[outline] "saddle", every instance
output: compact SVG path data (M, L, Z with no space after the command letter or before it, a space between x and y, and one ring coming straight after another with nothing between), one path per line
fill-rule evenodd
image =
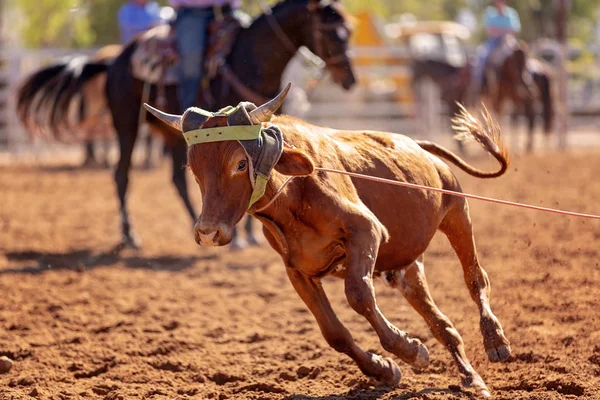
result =
M174 85L178 83L178 53L174 27L167 25L160 25L145 32L138 37L138 45L133 54L131 61L132 73L134 77L147 83L165 85ZM241 21L235 15L227 15L220 19L213 20L209 26L209 37L208 44L204 59L204 65L198 68L204 68L204 79L209 80L214 79L232 48L242 27Z
M131 58L131 63L132 73L134 77L147 83L168 85L175 84L179 81L176 66L178 58L176 42L174 32L170 25L160 25L141 34L137 39L138 44Z

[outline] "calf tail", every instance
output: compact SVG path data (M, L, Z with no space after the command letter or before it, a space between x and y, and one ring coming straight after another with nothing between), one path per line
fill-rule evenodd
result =
M509 159L507 151L502 142L500 134L501 131L499 126L485 107L482 112L483 122L479 120L472 115L459 103L460 112L452 120L457 139L462 141L473 140L479 142L486 151L494 156L500 165L500 169L494 172L489 172L478 169L470 165L458 156L447 149L437 144L427 141L416 141L419 146L425 150L437 156L445 159L451 162L470 175L480 178L493 178L501 176L507 171L509 164Z

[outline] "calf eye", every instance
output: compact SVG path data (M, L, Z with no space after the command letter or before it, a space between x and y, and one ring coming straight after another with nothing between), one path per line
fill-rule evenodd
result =
M244 171L247 167L247 162L244 160L243 160L238 163L238 171Z

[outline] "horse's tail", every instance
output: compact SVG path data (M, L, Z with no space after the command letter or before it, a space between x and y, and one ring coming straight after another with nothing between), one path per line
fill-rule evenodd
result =
M29 133L43 132L51 134L55 138L64 139L67 133L72 135L74 128L90 116L86 109L86 97L102 97L98 100L105 102L104 79L99 81L94 78L104 78L111 61L93 62L86 56L74 56L43 68L26 77L21 83L16 92L16 109L19 119L28 129ZM87 95L90 89L88 86L92 81L99 82L101 87L100 94L95 91L93 96Z
M536 79L540 93L541 98L543 107L544 133L546 134L550 134L553 128L554 107L552 86L551 82L551 78L548 72L544 71L535 75L534 79Z
M500 168L497 171L489 172L478 169L474 167L455 154L441 146L431 142L416 140L417 144L425 150L437 156L445 159L451 162L470 175L480 178L493 178L501 176L507 171L509 164L509 159L507 151L503 144L501 139L499 126L486 109L482 113L483 121L480 121L469 113L463 106L459 104L460 112L452 119L453 127L457 134L457 139L462 140L474 140L480 143L488 153L492 154L500 164Z

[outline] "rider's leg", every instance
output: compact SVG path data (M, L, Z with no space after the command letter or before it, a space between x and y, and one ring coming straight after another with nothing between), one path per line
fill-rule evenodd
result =
M475 105L476 99L480 96L483 83L485 70L488 58L496 46L496 39L489 39L479 47L472 77L473 77L472 83L466 103L472 106Z
M208 24L214 16L214 11L210 8L181 7L178 11L177 19L175 23L177 43L180 55L180 77L179 96L180 108L182 112L189 108L197 104L198 90L202 79L204 54L207 38Z

